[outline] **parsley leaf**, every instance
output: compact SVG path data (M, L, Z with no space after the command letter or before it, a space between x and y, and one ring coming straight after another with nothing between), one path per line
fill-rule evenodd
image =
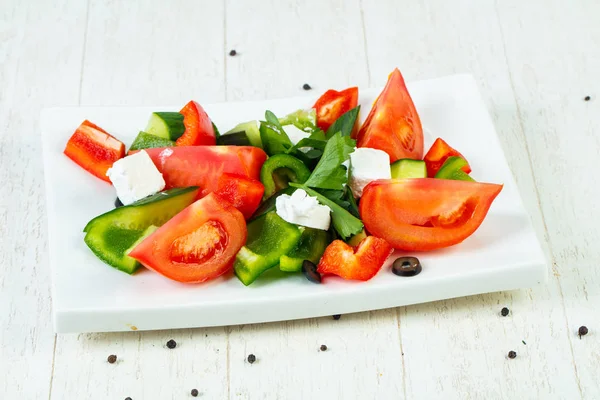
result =
M315 188L341 190L348 179L346 166L342 165L343 162L349 159L349 154L355 149L355 141L347 137L343 137L341 133L337 133L328 140L323 152L323 154L309 178L305 183L306 186Z
M260 121L260 136L265 152L270 156L276 154L285 153L293 146L291 141L283 129L277 117L270 111L268 109L265 113L265 117L266 121Z
M290 186L303 189L311 196L316 197L319 202L320 203L327 206L331 209L331 215L333 227L342 239L346 239L362 231L364 226L361 220L357 218L336 203L325 196L309 188L303 184L290 183Z
M342 136L350 136L355 125L360 111L360 105L342 114L328 129L326 135L327 139L331 137L337 133L340 132Z

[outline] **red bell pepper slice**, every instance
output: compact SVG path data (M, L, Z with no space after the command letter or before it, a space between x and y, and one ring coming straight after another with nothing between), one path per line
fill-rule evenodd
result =
M125 145L101 128L86 119L76 130L67 143L64 154L80 166L97 177L107 182L111 182L106 175L107 170L112 166L114 162L125 156Z
M313 107L316 109L316 121L319 128L326 132L329 127L343 114L357 106L358 102L358 87L352 87L341 91L329 90L322 95L316 102Z
M437 138L427 153L424 158L426 165L428 177L434 177L447 159L452 156L462 157L466 162L466 158L459 152L446 143L443 139ZM468 164L461 168L465 173L469 174L471 172L471 168Z
M216 137L212 123L208 115L202 107L196 102L192 100L183 107L180 112L184 117L184 121L185 130L182 136L177 139L176 144L177 146L216 145Z
M354 248L340 240L333 241L326 249L318 265L317 271L322 274L334 274L348 280L355 280L366 281L374 277L381 268L393 249L385 240L371 235L364 239Z

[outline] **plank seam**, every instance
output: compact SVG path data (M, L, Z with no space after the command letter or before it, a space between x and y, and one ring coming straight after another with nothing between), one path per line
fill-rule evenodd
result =
M361 23L363 34L363 48L365 56L366 67L368 79L368 87L371 87L371 76L369 59L368 52L368 46L366 33L364 13L362 0L360 0L359 5L360 7Z
M80 72L79 90L78 99L78 105L81 106L82 90L83 79L84 73L83 74L85 58L86 58L87 39L89 23L89 18L90 0L87 0L86 13L86 19L83 39L82 58L81 57Z
M49 386L48 400L51 400L52 395L53 381L55 366L55 359L57 340L57 334L54 334L53 352L51 366L51 370Z
M572 358L572 363L577 384L581 399L584 398L579 375L576 364L570 332L568 319L561 282L556 269L556 258L552 246L544 212L541 201L540 193L538 188L537 179L533 165L529 144L526 137L522 114L520 106L516 96L516 92L512 72L510 66L506 49L506 40L498 9L498 4L496 0L494 3L494 10L502 39L503 53L515 104L521 133L529 163L530 171L533 180L537 203L540 212L545 235L548 239L547 240L551 259L553 275L556 280L559 292L561 305L566 326L567 337Z

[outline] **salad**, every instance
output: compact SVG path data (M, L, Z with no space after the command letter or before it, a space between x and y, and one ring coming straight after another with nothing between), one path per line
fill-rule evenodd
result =
M232 271L244 285L250 285L266 271L274 267L291 274L303 272L310 281L320 282L323 275L336 275L344 279L367 281L378 273L395 248L405 251L429 251L458 244L475 232L482 222L503 185L476 182L470 175L471 169L465 157L439 137L424 155L423 132L419 116L399 70L395 68L363 124L359 126L358 88L354 87L342 91L328 90L310 107L281 117L266 109L264 120L243 122L221 134L201 105L192 100L178 112L156 112L151 115L146 129L139 133L127 151L125 144L92 122L85 120L68 141L64 154L93 175L113 185L117 196L115 208L91 220L83 229L85 243L101 261L130 275L143 266L175 281L197 283L210 280ZM422 271L415 257L401 257L394 263L393 270L397 275L410 276Z

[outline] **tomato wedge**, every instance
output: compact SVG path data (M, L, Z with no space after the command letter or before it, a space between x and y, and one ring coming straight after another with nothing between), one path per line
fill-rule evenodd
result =
M186 208L145 239L130 252L129 256L135 258L147 267L175 281L191 283L200 283L217 277L232 269L234 260L237 253L245 243L247 235L246 223L242 214L228 202L211 193Z
M463 155L450 146L441 138L438 137L424 157L424 160L426 164L428 178L429 177L433 178L448 158L452 156L457 156L467 160ZM461 168L465 173L469 174L472 170L468 164Z
M236 208L244 215L245 219L249 219L254 213L260 204L264 193L264 186L260 181L236 174L225 173L219 178L218 187L215 193L225 200L232 204Z
M472 234L482 223L493 201L502 189L502 185L463 181L428 178L418 178L416 179L381 180L372 182L364 189L359 208L360 214L367 230L372 234L386 240L395 248L413 251L426 251L450 246L461 242Z
M364 239L354 248L340 240L333 241L326 249L318 265L317 271L322 274L335 274L345 279L366 281L374 277L381 268L393 249L385 240L373 236L369 236Z
M375 102L366 120L357 135L357 146L373 148L385 151L389 154L392 163L399 159L405 158L422 160L423 152L423 132L419 116L408 91L400 71L396 68L390 75L387 84Z
M358 106L358 87L352 87L341 91L329 90L322 95L316 102L313 107L316 109L316 118L317 126L325 132L341 115Z
M184 122L185 130L182 136L177 139L176 144L178 146L214 145L216 144L216 139L214 129L211 121L208 115L202 107L196 102L192 100L183 107L180 112L184 117Z
M200 186L202 195L217 191L219 179L224 173L235 174L258 180L262 166L268 156L262 149L251 146L186 146L184 147L150 148L146 150L165 179L167 189L177 187Z
M87 171L99 178L110 183L109 179L106 175L107 170L112 166L114 162L125 156L125 145L101 128L86 119L76 130L69 140L63 153Z

